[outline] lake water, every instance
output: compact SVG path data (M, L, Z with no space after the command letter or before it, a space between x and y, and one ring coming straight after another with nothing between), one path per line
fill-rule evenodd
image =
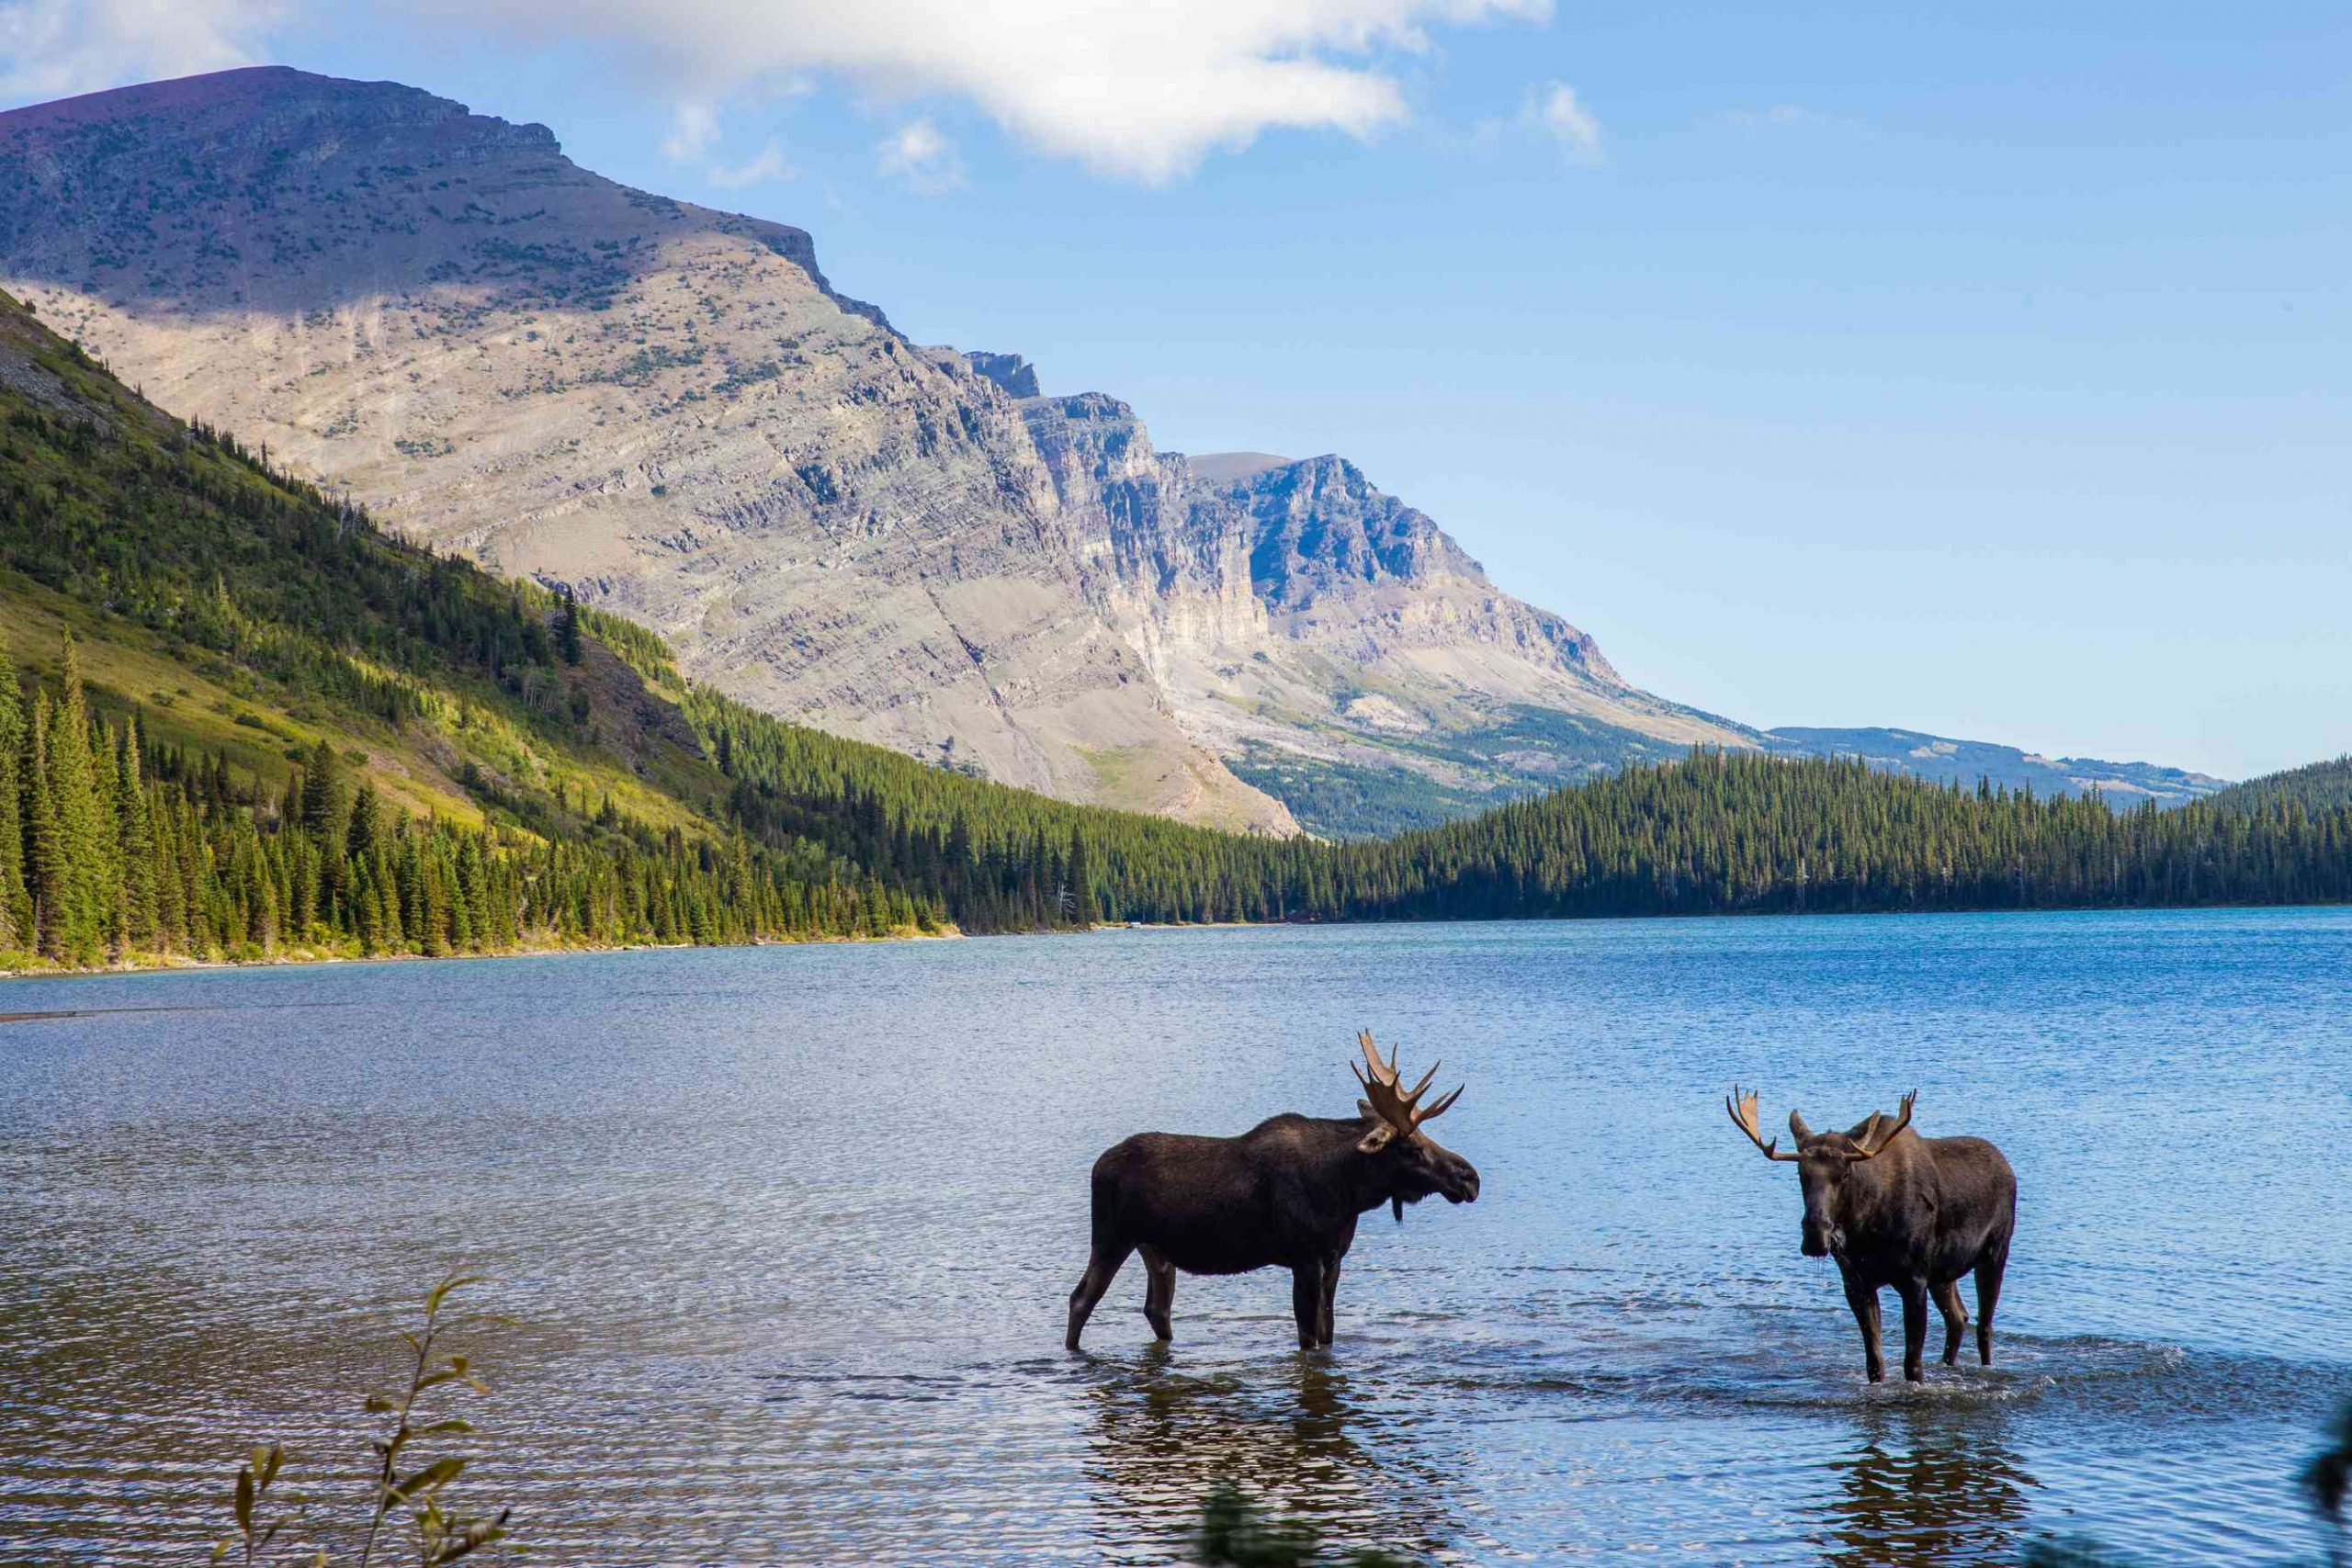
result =
M80 1014L0 1024L0 1561L197 1562L226 1523L225 1485L250 1438L285 1436L307 1474L352 1470L362 1453L356 1404L402 1313L453 1260L494 1275L477 1301L518 1320L478 1340L492 1381L475 1497L511 1500L535 1561L568 1563L1165 1563L1221 1479L1330 1533L1436 1561L1935 1564L2007 1561L2035 1534L2081 1531L2164 1561L2277 1562L2318 1545L2290 1480L2352 1387L2352 911L2294 910L1108 932L1079 937L212 972L10 984L0 1007ZM1102 1147L1139 1128L1235 1133L1282 1109L1346 1114L1358 1024L1469 1086L1441 1131L1483 1174L1480 1202L1366 1216L1340 1289L1335 1349L1295 1351L1283 1273L1180 1282L1173 1348L1153 1348L1132 1262L1073 1357L1059 1348L1066 1295L1085 1261L1088 1167ZM1721 1111L1731 1080L1761 1085L1767 1119L1844 1124L1917 1087L1919 1131L1990 1136L2019 1171L2019 1223L1991 1370L1931 1368L1927 1388L1870 1387L1832 1266L1800 1257L1795 1177L1758 1157Z

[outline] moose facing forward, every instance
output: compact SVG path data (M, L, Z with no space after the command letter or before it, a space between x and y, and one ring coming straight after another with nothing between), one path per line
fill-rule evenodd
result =
M1928 1303L1932 1296L1947 1326L1942 1361L1954 1365L1969 1321L1956 1281L1973 1271L1978 1307L1977 1345L1982 1365L1992 1365L1992 1327L2015 1223L2016 1182L2012 1168L1993 1144L1975 1137L1921 1138L1909 1130L1916 1093L1903 1098L1899 1117L1890 1127L1877 1111L1848 1132L1815 1134L1793 1111L1789 1121L1796 1151L1782 1154L1760 1134L1756 1094L1735 1089L1725 1103L1733 1121L1770 1160L1797 1162L1804 1208L1800 1248L1807 1257L1835 1258L1862 1337L1870 1382L1885 1378L1878 1292L1891 1285L1902 1298L1905 1333L1904 1376L1922 1382Z
M1089 1317L1131 1252L1141 1251L1148 1276L1144 1314L1158 1339L1169 1340L1176 1272L1225 1276L1281 1265L1293 1270L1293 1304L1300 1347L1314 1350L1332 1344L1336 1285L1361 1214L1388 1202L1399 1223L1406 1204L1437 1193L1454 1204L1476 1200L1480 1179L1470 1163L1439 1145L1421 1129L1459 1098L1460 1087L1423 1108L1419 1103L1436 1074L1434 1066L1410 1091L1401 1088L1395 1052L1385 1064L1365 1031L1358 1038L1369 1071L1356 1069L1363 1092L1356 1119L1315 1119L1285 1112L1235 1138L1148 1133L1133 1135L1102 1154L1091 1171L1091 1257L1069 1303L1066 1346L1076 1351Z

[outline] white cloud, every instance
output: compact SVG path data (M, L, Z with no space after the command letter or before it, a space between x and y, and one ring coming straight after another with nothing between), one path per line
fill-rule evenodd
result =
M877 147L877 166L884 175L897 178L922 194L937 194L963 184L963 169L953 144L928 118L908 122Z
M971 103L1027 145L1117 176L1159 183L1183 175L1212 151L1240 148L1269 129L1322 130L1367 139L1410 118L1403 89L1388 68L1398 56L1429 51L1433 29L1503 20L1544 21L1554 0L574 0L552 9L542 0L376 0L374 17L435 30L490 29L525 49L566 42L603 48L661 90L694 107L667 139L691 159L715 144L716 107L827 74L888 100L944 96ZM327 20L346 0L0 0L0 76L20 96L41 96L228 65L247 58L290 10Z
M1602 161L1602 135L1600 122L1579 101L1572 87L1555 82L1531 95L1523 118L1541 132L1557 142L1565 157L1573 163L1590 164Z
M739 188L761 183L792 178L794 171L785 157L778 141L771 139L756 157L741 164L712 166L706 175L710 183L722 188Z
M250 63L270 31L285 18L278 0L0 0L0 102L36 101L141 81L183 76Z
M697 159L717 142L719 128L716 110L707 103L688 101L677 106L673 112L672 129L661 145L664 156L673 162L684 163Z

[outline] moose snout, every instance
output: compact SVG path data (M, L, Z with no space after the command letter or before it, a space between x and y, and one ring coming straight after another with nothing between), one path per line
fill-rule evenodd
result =
M1475 1170L1467 1170L1444 1190L1444 1195L1450 1203L1476 1202L1480 1190L1480 1180Z
M1806 1223L1803 1227L1801 1240L1801 1250L1805 1257L1821 1258L1832 1255L1842 1247L1844 1238L1842 1233L1835 1227Z

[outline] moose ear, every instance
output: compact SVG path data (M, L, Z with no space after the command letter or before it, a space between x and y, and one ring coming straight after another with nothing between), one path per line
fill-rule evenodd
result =
M1368 1154L1378 1153L1390 1143L1396 1134L1395 1127L1382 1120L1355 1145L1358 1152Z

